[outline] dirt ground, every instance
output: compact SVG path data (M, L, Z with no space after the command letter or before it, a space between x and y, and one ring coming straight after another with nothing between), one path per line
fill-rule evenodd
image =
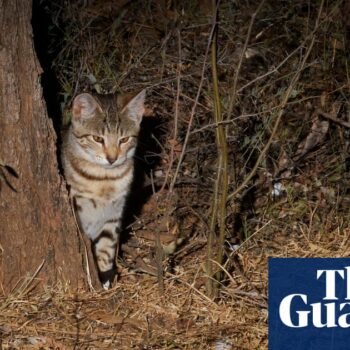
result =
M126 220L126 231L120 252L118 280L110 291L92 291L82 290L72 294L64 283L39 293L31 290L36 279L26 281L9 295L0 299L0 343L2 349L253 349L268 349L267 265L269 257L347 257L350 249L349 208L350 173L349 140L350 131L349 86L349 4L345 1L237 1L221 0L218 6L217 29L217 55L215 63L211 54L215 13L210 1L138 1L121 0L117 1L41 1L49 22L48 54L58 91L63 124L69 123L71 102L76 94L84 91L133 93L147 87L147 105L137 157L137 178ZM210 261L212 269L222 272L216 297L208 296L208 235L214 231L213 252L223 251L223 259L219 265ZM215 77L211 69L216 64L221 120L215 119ZM227 198L222 212L218 205L224 196L223 173L227 179ZM224 136L227 152L217 138L220 127ZM217 236L222 226L225 235L223 246ZM220 214L211 225L215 207ZM220 160L227 157L227 166L223 169ZM61 122L56 120L58 134ZM219 224L222 214L224 225Z

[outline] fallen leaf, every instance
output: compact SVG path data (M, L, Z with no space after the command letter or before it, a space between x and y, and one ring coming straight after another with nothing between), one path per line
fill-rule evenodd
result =
M314 118L310 133L308 135L304 141L300 143L294 157L293 158L294 161L297 161L310 151L312 149L323 141L328 131L329 127L329 121L325 120L322 120L317 117L315 118Z

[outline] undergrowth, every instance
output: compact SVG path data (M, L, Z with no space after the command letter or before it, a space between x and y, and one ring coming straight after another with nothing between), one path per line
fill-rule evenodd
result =
M349 108L348 39L349 23L346 14L349 7L346 1L325 1L320 13L321 1L265 1L259 10L255 2L222 0L219 6L217 49L218 86L228 153L228 199L226 208L224 258L218 269L223 276L217 298L213 300L206 295L206 247L210 226L209 220L213 207L213 189L218 170L219 150L214 136L218 126L214 119L213 81L210 60L205 56L212 28L212 9L210 1L43 1L42 5L52 18L50 48L55 57L52 67L60 84L62 124L69 122L69 108L75 95L84 91L109 92L136 92L147 87L147 112L143 122L144 131L138 161L146 176L138 195L143 197L143 206L130 220L130 235L123 248L119 281L111 291L94 293L83 291L73 295L60 286L41 295L29 293L18 298L1 300L6 306L0 316L3 348L30 348L39 344L44 348L197 349L235 349L267 349L267 257L328 257L347 256L349 249ZM154 231L158 232L166 253L162 265L164 272L164 293L159 293L154 272L156 263ZM232 195L242 183L246 184L236 195ZM293 84L299 66L301 74ZM273 130L280 113L280 124Z

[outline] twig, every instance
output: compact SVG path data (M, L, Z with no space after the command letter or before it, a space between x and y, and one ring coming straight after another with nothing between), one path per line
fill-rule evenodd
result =
M87 282L89 287L90 291L95 291L95 289L93 286L91 274L91 271L89 263L89 256L88 249L86 245L86 242L84 238L84 234L82 233L78 224L77 218L75 213L73 201L73 199L70 195L70 204L77 230L81 240L83 242L84 248L85 257L86 267Z
M248 184L255 174L259 166L266 154L269 149L276 134L286 106L289 98L299 78L300 74L303 70L313 47L315 40L315 32L319 25L320 18L323 8L324 0L322 0L319 11L312 37L311 42L299 67L293 77L291 82L286 91L283 99L281 105L281 109L280 109L272 131L269 139L267 143L260 154L253 168L249 174L242 183L233 193L228 196L228 200L231 200L233 198Z
M219 206L218 204L219 198L219 188L221 183L222 171L221 172L223 158L219 155L217 177L214 186L214 193L212 201L211 216L210 218L207 247L207 252L206 271L208 276L206 282L206 291L209 297L214 298L216 295L217 286L213 278L213 268L212 264L215 236L215 229L217 221L217 214ZM213 26L215 29L213 36L211 47L211 58L214 92L214 118L216 122L220 121L221 114L220 109L220 101L218 102L216 98L218 93L216 83L217 85L216 58L216 51L217 29L217 9L216 0L213 0ZM217 147L219 150L219 136L218 129L216 129L216 137Z
M304 41L295 49L283 60L275 67L273 68L269 71L255 78L244 85L238 89L237 93L241 92L248 87L254 83L276 72L296 53L302 48L305 46L306 41L314 35L315 31L317 28L315 27L313 31L307 35ZM326 19L323 19L323 21L319 21L322 23L326 21ZM332 14L334 10L329 13ZM243 55L245 52L245 50L243 50Z
M179 103L181 88L181 67L182 63L181 46L181 37L180 32L181 31L177 30L178 40L178 46L179 60L177 70L177 90L175 106L174 124L173 141L171 145L169 165L167 170L163 184L160 191L164 190L165 187L168 181L168 178L174 162L175 156L174 157L175 151L175 147L177 143L178 131L178 125L179 107ZM172 192L172 188L171 191L168 192L168 196L170 196Z
M238 294L247 295L251 297L255 297L255 298L264 300L266 302L266 297L260 294L258 290L253 286L254 291L253 293L251 292L249 293L241 291L234 291ZM227 276L233 285L235 284L235 281L233 277L227 270L227 269L216 261L214 260L211 261L216 264ZM243 275L242 272L243 271L239 271L241 275ZM247 280L245 277L245 276L243 277ZM250 285L252 284L250 283L249 283ZM266 308L266 303L265 305Z
M239 246L239 247L232 252L224 265L225 268L229 262L231 257L236 254L237 254L237 252L243 248L247 243L251 241L253 237L254 237L263 229L273 221L271 220L269 220L269 221L262 226L262 227L257 230L252 234L243 242Z
M251 34L252 28L255 21L255 19L258 13L259 13L265 2L265 0L262 0L259 5L255 12L252 15L249 26L245 41L236 70L235 71L234 80L232 90L232 96L229 107L228 112L228 118L230 118L236 99L237 93L237 88L238 78L240 74L240 71L242 64L245 52L246 52Z
M193 122L194 117L196 108L199 100L200 95L204 81L206 65L209 52L211 45L212 40L215 30L215 22L212 26L209 36L206 50L203 63L201 74L201 79L199 84L195 101L192 107L190 116L187 129L185 138L182 147L182 151L180 155L173 179L169 187L169 191L172 192L175 185L178 174L184 158L187 146L189 139L191 133L190 133ZM218 5L220 1L219 0Z
M328 113L324 112L319 109L317 109L316 112L316 114L318 114L325 118L330 120L345 127L350 128L350 122L347 122L333 116Z
M17 283L15 287L13 288L11 297L6 300L5 302L0 305L0 310L3 310L9 306L15 299L19 299L24 297L29 291L30 290L29 288L31 284L36 277L38 275L45 263L45 259L44 259L33 274L33 275L25 279L20 286L16 289L17 284L18 286L19 280Z
M155 228L156 248L156 257L157 277L159 291L161 295L164 295L164 280L163 259L163 249L160 238L160 233L159 228Z
M218 284L221 278L221 274L220 272L216 274L216 281L213 280L212 267L212 260L214 244L216 222L218 222L219 232L218 246L216 259L219 264L222 264L225 234L226 207L228 188L228 154L225 127L219 124L216 130L217 153L219 158L217 170L217 177L214 189L214 194L210 227L208 238L208 249L207 272L209 277L207 280L207 292L209 296L216 297ZM217 65L217 43L218 27L216 24L216 29L213 37L211 49L211 59L213 83L214 107L214 118L217 124L222 121L221 104L219 92ZM213 0L213 19L214 23L217 23L217 7L216 0Z
M166 275L170 276L179 282L180 282L196 292L198 294L204 299L213 305L216 305L215 302L214 302L203 293L201 291L194 287L195 286L181 279L177 276L169 272L167 272Z
M273 112L275 110L279 109L282 105L283 104L279 104L266 110L263 110L258 113L243 114L231 119L225 120L218 122L210 123L199 128L195 129L191 131L191 135L197 133L202 132L208 129L218 127L218 125L225 125L234 124L235 121L248 118L260 116ZM315 95L288 102L286 105L288 106L301 103L312 99L318 99L321 97Z
M298 52L299 52L302 47L303 47L305 43L304 42L300 45L282 60L277 66L273 68L269 71L255 78L244 85L240 88L239 87L238 93L241 92L248 87L254 83L274 73L277 73L280 68L292 57Z

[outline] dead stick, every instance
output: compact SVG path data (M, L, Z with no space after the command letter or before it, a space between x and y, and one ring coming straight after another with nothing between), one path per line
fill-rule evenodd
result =
M177 30L178 40L178 46L179 60L177 70L177 79L176 77L177 85L177 89L175 106L174 123L173 142L171 145L169 165L167 170L163 184L160 191L163 191L168 182L168 178L172 169L175 158L175 147L177 143L178 135L178 124L179 108L179 104L181 89L181 67L182 63L181 44L181 37L180 32L181 31ZM168 199L172 192L169 190L167 197Z
M328 113L322 111L318 109L317 111L316 109L316 113L320 115L325 118L330 120L345 127L350 128L350 123L342 120L333 116Z
M281 104L281 108L278 114L272 131L269 139L259 156L252 170L251 171L242 183L235 191L228 196L228 200L232 199L240 192L244 189L249 182L254 176L259 167L260 164L265 156L271 145L274 137L276 134L286 106L290 96L298 80L301 73L305 67L306 61L310 54L316 39L316 31L319 27L320 19L323 8L324 0L321 3L318 15L313 33L310 44L299 67L293 77L292 80L285 93Z
M199 99L203 84L204 84L207 61L208 56L211 45L211 43L214 33L216 27L214 22L209 35L207 46L202 67L201 75L201 79L198 87L196 97L194 103L192 107L190 116L187 128L186 135L182 147L182 151L180 155L174 176L170 184L169 189L170 194L172 192L176 182L177 177L179 173L185 154L190 135L196 109ZM219 0L217 6L219 6Z
M245 40L245 41L238 63L234 77L232 92L232 95L228 110L228 118L230 118L236 100L237 94L237 89L238 79L240 75L240 72L245 54L247 50L249 41L251 36L252 29L257 15L259 13L265 2L265 0L262 0L256 10L252 15Z

